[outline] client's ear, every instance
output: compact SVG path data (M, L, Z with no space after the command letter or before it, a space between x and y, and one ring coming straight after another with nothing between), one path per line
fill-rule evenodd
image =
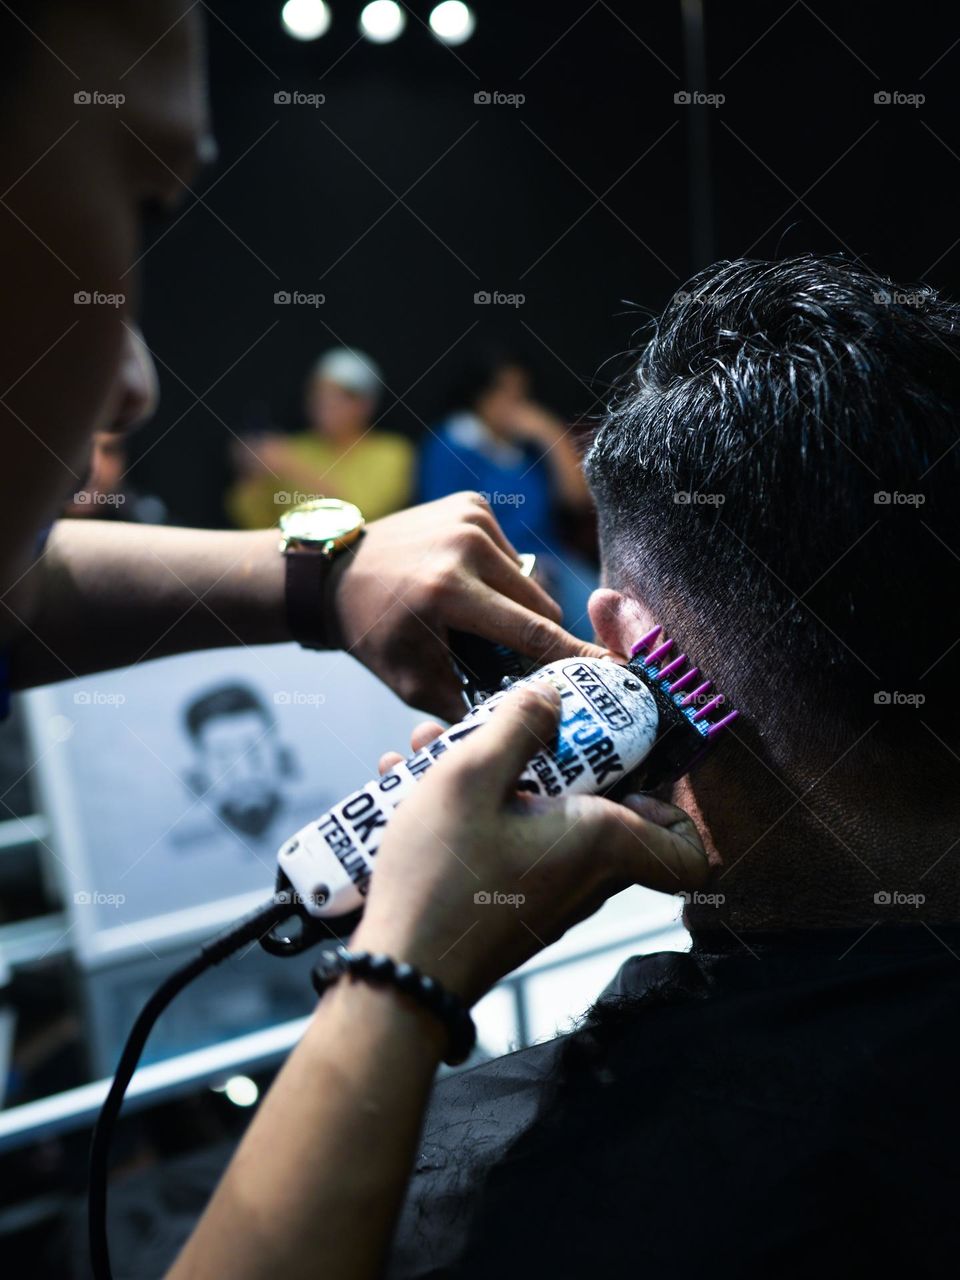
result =
M591 594L588 606L591 622L601 644L613 653L627 657L632 647L653 625L652 616L643 604L634 598L608 588L599 588Z

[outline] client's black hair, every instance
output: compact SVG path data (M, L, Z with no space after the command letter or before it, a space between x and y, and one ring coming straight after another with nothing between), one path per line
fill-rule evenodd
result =
M927 703L908 719L921 738L920 718L950 723L960 649L956 602L960 545L960 309L928 286L902 287L843 257L806 255L777 262L746 260L719 263L697 274L670 302L594 437L585 465L596 501L609 584L637 591L732 699L753 715L814 716L837 712L846 724L887 716L883 695L923 693Z

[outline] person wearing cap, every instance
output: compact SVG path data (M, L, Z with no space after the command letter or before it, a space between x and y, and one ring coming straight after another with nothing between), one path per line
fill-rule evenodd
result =
M250 529L271 526L285 506L320 497L333 497L354 503L370 518L379 518L410 504L414 469L414 450L407 438L375 428L374 417L383 382L378 367L368 355L348 348L334 348L323 355L314 366L306 384L305 400L306 430L292 435L274 433L239 443L233 456L240 476L225 500L228 513L235 526Z

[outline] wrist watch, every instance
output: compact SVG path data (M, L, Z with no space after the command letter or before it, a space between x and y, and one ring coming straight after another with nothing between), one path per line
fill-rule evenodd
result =
M365 523L361 511L353 503L325 497L298 504L282 514L279 520L281 536L280 549L285 559L285 595L288 627L293 638L305 647L319 649L338 647L335 637L337 631L332 589L340 574L333 569L343 553L360 539Z

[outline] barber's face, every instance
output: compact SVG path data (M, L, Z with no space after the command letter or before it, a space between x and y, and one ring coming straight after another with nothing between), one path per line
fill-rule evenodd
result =
M54 1L40 10L36 39L28 39L21 73L8 81L0 144L0 184L6 208L0 207L0 253L5 277L0 299L4 340L0 347L0 386L3 438L18 490L0 503L0 546L7 557L18 538L30 544L36 529L23 533L25 510L37 526L51 515L82 474L93 429L109 427L130 346L124 323L132 323L136 308L142 212L145 206L174 207L193 178L207 126L195 11L184 16L185 0L165 0L147 5L128 3L79 4ZM77 94L124 95L119 105L74 100ZM83 303L75 295L101 298Z

